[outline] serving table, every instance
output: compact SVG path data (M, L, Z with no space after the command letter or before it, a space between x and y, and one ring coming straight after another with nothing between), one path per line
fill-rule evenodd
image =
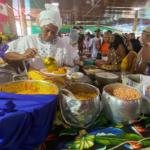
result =
M86 149L93 150L114 150L112 149L118 150L143 149L148 148L145 150L150 150L150 115L144 115L144 117L142 113L139 119L138 118L139 122L129 125L116 124L112 123L105 118L103 111L101 112L93 124L89 127L85 129L83 128L76 128L65 123L61 115L60 111L57 111L52 132L51 133L40 146L39 149L44 150L54 149L57 150L65 150L69 149L78 150L82 150ZM101 92L104 88L96 83L98 82L94 82L95 84L99 89Z

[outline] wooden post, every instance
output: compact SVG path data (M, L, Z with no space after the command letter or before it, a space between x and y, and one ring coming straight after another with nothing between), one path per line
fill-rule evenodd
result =
M40 26L39 20L40 19L36 18L36 25L39 26Z
M28 35L27 30L26 16L25 14L21 13L21 18L22 32L23 36L24 36Z
M20 9L19 11L20 7L20 1L18 0L18 19L20 24L21 34L22 36L22 28L20 15Z
M101 15L101 11L99 10L98 14L99 12L97 24L98 26L98 30L100 27L100 22L101 20L100 19Z
M19 0L20 4L21 12L21 19L22 31L22 35L25 36L28 34L27 31L27 26L26 19L26 15L24 14L25 12L25 5L24 0Z
M16 23L14 15L13 9L8 6L7 5L7 9L9 21L9 25L11 32L12 33L16 35L19 35L17 34Z
M134 22L132 31L133 31L134 34L135 32L137 27L137 23L138 11L136 11L135 14Z
M100 27L100 17L98 17L98 30Z
M99 30L100 27L100 14L99 14L97 23L98 27Z

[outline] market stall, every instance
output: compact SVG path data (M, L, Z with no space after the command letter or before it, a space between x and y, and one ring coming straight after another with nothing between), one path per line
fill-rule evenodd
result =
M150 136L149 132L150 126L150 78L141 74L134 75L128 72L121 72L120 66L124 56L125 59L125 49L121 48L121 52L124 50L124 54L119 56L117 48L109 47L112 54L113 61L108 62L103 60L91 57L91 53L86 51L79 56L77 47L78 39L78 35L75 41L70 40L69 35L69 43L56 35L60 31L64 33L66 28L62 31L62 25L65 21L64 17L62 21L61 11L70 7L70 3L62 4L59 11L59 6L39 1L42 5L42 10L35 10L35 19L39 13L39 23L40 27L36 28L34 33L39 33L26 36L1 47L0 53L0 57L14 69L13 71L1 69L0 74L0 150L14 150L23 149L31 150L35 149L45 150L54 149L58 150L65 149L78 149L82 150L87 149L95 150L116 149L125 149L146 148L150 148ZM81 16L85 16L82 22L79 22L78 27L84 20L85 24L92 21L94 25L98 19L98 29L100 24L101 16L96 16L99 10L106 10L106 4L96 7L99 1L93 6L88 4L86 9L91 8L87 11L83 6ZM91 26L84 26L84 30L88 29L92 32L100 33L100 30L95 31L97 27ZM25 24L25 2L22 0L22 20ZM78 12L84 4L83 1L77 1L80 7L73 11ZM91 12L95 7L96 11L91 16L93 20L89 19L87 15ZM123 37L122 33L116 33L114 39L119 35L123 46ZM150 28L142 32L150 38ZM78 23L78 19L75 15L72 24ZM112 22L115 24L119 23L114 21L117 18L115 17L111 21L109 25L112 26ZM38 6L38 2L35 4L32 9ZM108 21L102 20L104 24ZM106 28L101 27L104 32ZM74 7L72 2L72 11ZM28 34L25 31L23 35ZM130 5L124 5L127 7ZM24 23L24 29L26 30Z
M150 80L149 76L140 75L136 75L130 74L126 72L125 74L120 72L118 66L113 66L101 65L101 67L94 65L88 65L81 68L84 75L80 73L73 73L71 83L72 81L72 86L81 93L84 84L86 84L83 79L86 77L91 78L93 86L103 93L101 97L100 107L98 107L99 104L95 105L96 101L95 102L90 99L91 103L87 101L89 100L84 100L84 106L81 113L77 107L81 107L73 100L71 106L71 101L66 101L64 106L64 100L61 98L60 105L60 110L56 112L56 115L52 132L40 146L40 149L46 150L51 148L59 150L62 149L90 149L88 150L98 149L102 150L107 149L117 149L119 150L146 148L150 147L149 122L150 124L150 105L148 101L149 81ZM117 92L122 89L119 88L125 88L129 90L129 93L136 92L137 97L132 97L132 93L130 97L127 91L124 96L128 95L129 97L121 98L117 98L113 96L110 96L111 94L110 90L114 89ZM97 112L98 115L95 120L94 114ZM141 95L145 90L145 96ZM63 89L69 89L69 88L63 87ZM78 121L73 121L78 118ZM80 100L81 105L83 101ZM96 111L98 108L100 112ZM89 93L91 93L92 87ZM93 113L88 114L91 111ZM92 121L89 119L92 118ZM66 100L70 100L66 98ZM91 110L89 112L87 110ZM127 84L128 86L124 85Z
M41 143L45 138L45 142L40 145L40 149L46 150L49 149L93 149L122 149L145 148L150 147L150 141L149 131L150 117L149 90L149 76L139 75L129 75L121 73L117 66L113 66L101 65L101 67L94 65L87 65L83 67L81 72L75 72L68 78L71 84L77 93L75 95L73 91L67 84L60 89L59 96L60 96L59 103L59 107L55 115L57 103L57 92L52 97L53 92L52 87L48 90L44 89L45 84L48 89L49 87L49 83L44 81L26 80L0 84L1 93L1 97L0 101L3 106L0 120L1 122L0 129L4 131L0 133L2 137L6 136L1 145L2 148L7 147L8 149L11 142L11 148L23 147L27 147L30 149ZM112 92L122 90L123 88L127 89L125 96L126 98L114 96ZM52 73L47 72L47 76L65 76L66 74L56 72ZM49 95L35 95L36 94L42 94L45 92ZM4 143L9 138L13 139L11 141ZM68 94L68 90L74 94L72 95ZM20 139L16 146L16 141L19 137ZM11 130L5 130L7 125L7 129L11 127ZM8 124L12 119L13 124ZM16 136L12 135L15 130ZM30 87L26 88L26 83ZM34 86L38 91L34 91ZM21 134L23 129L25 133ZM19 93L17 94L10 94L12 93ZM26 95L19 95L21 94L28 94ZM26 120L24 121L18 122L21 120ZM102 96L99 96L101 92ZM145 95L143 97L141 93ZM27 95L29 94L34 94L34 95ZM29 120L35 120L32 122ZM54 119L54 125L52 126ZM17 124L19 124L19 129Z

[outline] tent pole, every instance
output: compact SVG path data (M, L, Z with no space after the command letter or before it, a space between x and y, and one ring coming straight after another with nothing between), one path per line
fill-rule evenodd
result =
M137 23L138 11L136 11L135 14L134 22L132 31L133 31L134 34L135 32L137 27Z
M19 0L18 1L18 14L20 26L21 32L21 36L22 34L22 28L20 15L19 6Z

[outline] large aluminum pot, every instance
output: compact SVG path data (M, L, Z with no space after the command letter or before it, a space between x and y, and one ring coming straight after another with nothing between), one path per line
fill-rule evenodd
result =
M20 92L25 90L25 83L32 83L32 86L38 88L37 91L38 93L38 91L47 92L48 90L52 90L51 89L50 85L54 85L53 86L57 91L58 94L59 92L59 90L57 86L53 84L46 81L38 80L24 80L20 81L15 81L2 84L0 84L0 88L2 92L13 93L15 93Z
M104 86L109 84L116 83L118 81L119 77L119 76L112 73L107 72L103 72L101 73L97 73L95 74L96 78L96 79L98 82L100 84Z
M103 108L104 113L107 119L111 121L111 122L118 123L126 125L132 123L132 121L136 119L140 116L142 104L142 98L140 95L140 98L132 100L126 100L117 98L113 96L112 96L105 91L108 91L113 90L119 88L128 88L133 90L137 92L141 95L142 94L139 91L129 86L127 86L120 84L111 84L106 86L105 86L103 90L102 98Z
M91 99L83 100L79 100L71 98L63 93L62 90L63 89L65 89L70 90L70 89L67 85L63 86L60 90L61 93L60 100L59 102L61 111L63 118L67 124L71 125L72 126L86 128L92 124L95 120L98 115L99 115L100 111L100 103L99 90L95 87L89 84L81 83L83 84L76 83L75 84L71 84L76 90L77 92L90 93L96 93L96 97L95 97Z
M8 82L13 81L13 78L16 73L12 71L5 69L0 69L0 84Z

